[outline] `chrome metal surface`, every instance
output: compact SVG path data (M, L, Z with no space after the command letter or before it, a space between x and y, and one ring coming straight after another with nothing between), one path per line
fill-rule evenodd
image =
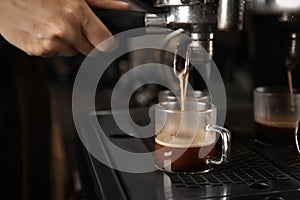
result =
M300 59L300 33L291 33L290 35L290 39L288 45L288 56L292 59Z
M167 25L167 16L163 13L154 14L150 13L146 13L145 18L145 26L148 27L166 27Z
M219 0L218 9L218 29L224 31L238 31L242 30L243 26L244 19L245 5L245 1L243 0L233 0L235 1L229 0Z
M209 62L210 58L214 57L213 56L213 47L214 37L214 33L208 33L202 32L204 33L192 33L191 36L193 40L190 46L192 50L191 51L191 58L190 58L193 63L197 63L197 64L201 63L205 63ZM207 52L203 52L203 48L205 51Z
M156 0L155 5L157 7L175 6L190 5L195 4L200 2L200 0Z
M175 29L183 28L186 32L193 33L198 33L202 35L208 35L212 34L218 30L223 31L239 31L243 29L245 10L247 3L247 9L251 10L251 12L261 12L265 14L272 13L279 13L277 21L280 23L292 23L297 22L298 16L294 13L300 13L300 0L155 0L155 7L168 7L167 12L163 14L151 15L147 15L146 24L148 26L160 26ZM213 54L213 39L208 39L206 37L197 39L212 56ZM290 45L289 53L293 58L294 54L293 51L298 48L298 40L293 40ZM294 28L292 26L293 32L295 32Z

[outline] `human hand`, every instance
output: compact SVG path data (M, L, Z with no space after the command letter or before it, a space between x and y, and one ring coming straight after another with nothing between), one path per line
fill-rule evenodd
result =
M98 45L106 39L112 36L112 35L105 25L96 17L87 4L97 8L110 9L128 9L129 4L120 1L112 0L50 0L0 0L0 33L10 43L24 51L30 55L46 57L58 54L62 54L68 56L72 56L79 52L86 55L97 46L98 50L103 51L107 51L110 47L107 42Z

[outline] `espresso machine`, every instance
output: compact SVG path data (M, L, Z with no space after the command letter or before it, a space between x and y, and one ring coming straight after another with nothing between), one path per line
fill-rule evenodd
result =
M193 40L198 40L203 47L213 56L213 48L214 36L217 31L241 31L244 27L245 16L248 14L254 18L260 18L266 25L271 24L276 28L282 31L286 31L289 35L286 39L289 41L288 44L287 57L291 58L295 58L296 51L299 47L299 41L300 5L300 1L296 0L293 1L289 0L286 1L282 0L224 0L156 0L154 4L154 8L164 8L158 13L146 13L145 18L145 26L154 27L164 27L174 29L183 28L191 36Z
M213 59L215 48L218 44L215 44L215 35L219 33L241 31L246 32L246 37L248 42L250 59L254 60L253 73L260 78L252 82L254 86L265 84L286 84L286 77L284 76L286 69L294 68L298 65L299 59L300 33L300 1L296 0L292 1L276 0L185 0L157 0L154 4L154 8L165 8L164 12L145 15L145 26L154 26L165 27L173 29L183 28L189 36L206 50ZM270 70L275 70L276 74L269 81L265 82ZM274 55L282 58L278 59L274 59ZM270 65L281 65L274 68ZM266 68L265 72L260 69Z
M163 27L186 34L191 38L191 44L197 50L197 45L202 46L208 53L211 59L218 59L220 54L227 56L228 49L218 47L220 41L233 41L233 38L218 38L219 34L238 31L243 33L243 42L238 46L245 46L251 71L249 75L254 79L254 83L250 89L251 94L255 85L279 84L287 85L286 70L289 69L296 73L299 67L300 27L300 0L171 0L141 1L135 0L131 1L138 6L137 11L111 12L109 18L106 11L96 12L97 16L115 33L138 27ZM225 125L231 132L233 138L231 160L223 167L214 169L211 173L197 174L173 174L156 171L144 173L131 173L115 170L105 166L83 148L85 165L88 176L82 176L90 179L83 184L100 199L156 199L160 200L169 199L254 199L300 199L300 158L293 147L272 147L260 146L252 139L253 127L253 107L246 106L228 110ZM153 151L153 140L146 138L136 138L124 133L119 129L110 112L96 112L99 123L107 132L107 137L118 146L131 151L144 152ZM131 116L139 121L147 122L148 110L132 108ZM107 152L107 158L111 155L109 149L103 141L99 140L100 148L98 152ZM112 21L123 24L117 27L110 26ZM137 54L130 59L140 59L142 54ZM219 62L218 67L223 71L223 63ZM145 93L144 97L153 98L149 93ZM231 71L239 71L238 67ZM227 104L234 104L231 100ZM112 158L111 162L116 162Z
M277 85L286 86L287 82L286 73L286 69L293 68L294 77L299 73L297 68L299 57L300 35L300 0L165 0L147 1L133 0L132 3L139 8L134 11L128 11L116 13L111 11L109 16L106 11L97 12L98 17L115 33L138 27L161 27L170 29L176 31L180 29L183 33L187 34L192 40L191 44L197 50L198 45L203 47L211 58L215 61L222 74L228 75L230 80L231 76L243 77L239 75L231 75L237 72L241 71L241 67L226 66L226 60L233 60L243 56L245 61L239 61L238 65L247 65L248 67L243 75L246 80L236 80L236 85L246 85L246 93L249 97L254 87L261 85ZM198 81L192 81L197 88ZM227 72L222 73L222 70L227 70ZM296 81L296 87L300 87ZM231 55L226 53L232 51ZM231 47L233 43L236 47ZM135 55L134 59L139 59ZM246 83L240 84L241 81ZM240 56L241 53L245 55Z
M167 12L152 14L146 14L145 19L145 25L150 27L155 26L164 27L174 29L183 28L190 35L192 39L199 42L198 44L202 46L209 54L212 58L214 50L214 35L216 31L238 31L242 30L243 26L245 6L245 2L241 0L232 1L228 0L181 0L157 0L154 5L156 8L166 8Z

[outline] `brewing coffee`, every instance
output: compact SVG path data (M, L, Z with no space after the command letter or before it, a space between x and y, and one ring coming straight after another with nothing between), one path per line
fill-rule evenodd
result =
M207 162L208 159L214 157L215 153L215 133L202 131L202 133L198 133L195 137L191 143L189 138L180 138L180 136L175 138L175 134L164 132L166 133L159 133L155 140L155 154L156 164L158 168L165 169L168 171L185 172L193 172L206 171L210 169L211 167ZM188 134L183 134L180 133L176 135L184 136Z
M156 105L155 110L155 154L156 166L160 169L170 172L179 172L183 173L200 172L206 172L210 170L212 165L220 165L226 163L229 157L230 149L230 134L228 130L216 124L217 115L216 114L217 110L215 105L207 102L189 101L184 101L184 110L181 110L182 106L179 102L162 102ZM218 158L214 157L216 141L218 135L221 135L222 144L220 156Z
M187 90L189 75L190 71L185 72L183 69L178 75L177 79L178 77L180 84L180 96L181 106L181 110L184 111L185 109L184 102L186 99Z
M277 87L257 87L254 92L254 110L255 132L255 136L256 140L267 144L282 145L286 145L295 144L294 138L294 134L296 125L296 121L300 118L300 98L299 91L294 89L292 97L289 88Z
M289 122L271 122L259 120L255 120L256 139L261 142L269 144L282 145L290 145L295 143L294 141L295 123Z
M292 71L293 70L289 69L287 71L288 82L290 97L290 108L291 112L295 112L295 106L294 93L293 88L292 75Z

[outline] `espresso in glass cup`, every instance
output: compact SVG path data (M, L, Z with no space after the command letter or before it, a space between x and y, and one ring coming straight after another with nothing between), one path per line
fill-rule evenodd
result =
M254 90L254 110L255 132L255 138L259 143L269 145L295 145L295 133L296 123L300 116L300 94L298 90L294 90L293 96L291 96L288 88L278 87L259 87Z
M230 132L226 129L216 124L217 109L215 105L207 102L185 101L185 110L181 110L181 106L179 102L163 102L156 105L155 110L155 128L156 132L155 139L155 161L158 168L165 171L177 173L192 173L207 172L211 170L213 166L222 164L228 161L230 153ZM220 135L222 140L221 154L220 158L215 158L216 154L216 142Z

